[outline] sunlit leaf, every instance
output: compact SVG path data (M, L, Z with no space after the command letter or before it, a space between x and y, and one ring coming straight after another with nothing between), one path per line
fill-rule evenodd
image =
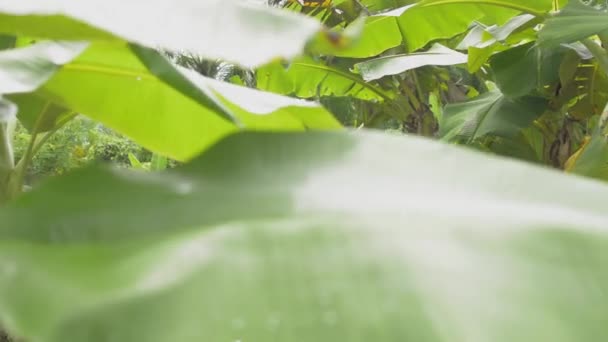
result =
M0 32L40 38L75 40L116 40L123 39L151 47L161 47L178 51L187 51L211 58L221 58L247 66L257 66L277 57L291 58L300 53L306 43L322 26L316 20L288 11L255 4L242 0L178 0L169 2L161 0L132 1L112 0L90 0L85 2L66 0L30 0L0 3Z
M7 94L29 92L35 90L53 76L59 67L75 58L87 47L87 43L51 42L43 42L31 46L15 49L0 51L0 94Z
M372 16L367 18L364 25L360 36L357 41L347 48L342 49L338 49L333 53L337 56L346 57L367 58L376 56L389 49L401 45L403 38L395 17L389 16Z
M335 67L327 66L321 62L306 58L298 58L285 67L280 63L273 63L257 70L258 88L276 93L293 95L302 98L309 98L325 96L347 96L365 100L382 101L390 99L391 95L378 87L367 83L358 75L354 74L347 70L341 70Z
M191 71L175 67L169 63L157 52L123 44L107 43L93 43L85 52L59 69L52 62L49 67L55 74L36 93L37 99L28 99L25 108L43 108L40 112L49 116L42 121L53 120L59 112L53 108L64 108L70 111L84 114L132 138L147 148L167 156L180 160L188 159L222 137L241 128L271 130L303 130L309 128L331 129L340 127L339 123L325 110L317 104L280 96L230 84L203 77ZM32 60L47 60L46 55L35 50L26 56ZM27 86L33 89L40 85L39 78L33 78ZM16 73L20 69L5 69ZM27 63L23 62L27 73ZM32 123L31 118L24 121Z

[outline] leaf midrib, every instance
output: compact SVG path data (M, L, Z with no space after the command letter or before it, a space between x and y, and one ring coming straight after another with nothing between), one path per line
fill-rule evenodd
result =
M144 71L138 71L134 69L124 68L118 68L105 66L97 64L85 63L78 62L72 63L62 66L62 70L79 72L89 72L130 78L151 80L158 81L158 78Z

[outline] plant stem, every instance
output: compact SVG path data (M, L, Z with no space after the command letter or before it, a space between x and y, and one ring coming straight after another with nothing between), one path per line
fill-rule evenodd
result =
M424 98L423 93L420 82L419 81L416 70L412 70L412 75L413 81L415 85L417 93L418 98L417 99L418 103L420 103L424 102Z
M34 125L29 143L26 152L15 168L12 176L10 182L11 197L17 197L23 190L24 182L28 167L34 155L36 143L41 127L43 120L51 105L51 101L48 101L41 111Z
M13 198L19 195L23 190L24 182L28 167L33 157L33 150L35 143L37 139L38 134L35 130L31 136L26 153L23 157L18 163L14 170L14 174L12 179L10 183L11 193L11 197Z
M72 113L67 116L50 131L38 138L40 134L36 132L36 127L32 134L30 142L26 153L22 159L17 164L15 168L15 177L12 186L14 193L13 197L22 191L24 185L25 175L33 157L37 154L40 149L48 140L51 137L68 122L75 118L79 114L75 113ZM36 126L40 125L37 121Z
M7 133L4 129L4 127L0 127L0 196L0 205L7 201L11 199L11 193L9 184L11 175L14 169L14 161L12 158L12 149L10 143L10 138Z

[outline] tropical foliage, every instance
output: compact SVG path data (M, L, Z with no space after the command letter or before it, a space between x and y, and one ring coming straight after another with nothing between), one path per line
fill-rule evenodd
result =
M564 172L608 180L608 13L604 3L578 0L403 0L290 0L286 1L218 0L141 1L91 0L86 2L30 0L0 3L0 323L14 339L29 341L522 341L600 341L608 338L604 324L608 215L604 207L608 186ZM48 150L57 156L79 154L78 167L91 160L109 159L138 170L127 171L98 164L46 181L23 194ZM398 136L360 130L376 128L408 134ZM115 130L143 146L137 146L102 127ZM60 138L80 136L75 147Z
M343 20L339 25L348 25L365 8L379 12L366 18L361 37L355 45L330 57L321 57L325 67L339 72L352 71L369 87L364 90L381 89L384 96L371 97L356 86L347 87L354 95L328 87L329 77L318 83L318 96L339 95L356 97L367 102L351 111L362 116L351 122L369 127L385 127L391 117L393 126L404 131L436 137L449 142L468 145L479 149L543 164L594 177L605 178L604 164L608 162L601 154L602 136L598 122L608 99L606 92L607 66L606 53L601 44L606 27L604 22L605 8L595 3L544 1L450 1L426 0L416 4L395 8L391 5L385 10L383 2L357 2L359 11L349 15L340 15ZM269 82L265 76L258 74L258 87L277 92L277 83L286 78L281 75L275 76L276 82ZM325 8L336 13L348 13L353 3L347 1ZM297 83L304 83L303 87L311 92L311 78L300 77L291 93L302 97ZM333 107L331 101L325 100L336 112L345 113L343 101ZM288 73L296 73L301 66L296 61L290 64ZM326 21L335 24L335 15L323 15ZM356 106L357 102L349 101L346 106Z
M151 163L155 155L128 139L85 117L78 117L67 123L47 140L34 155L25 177L25 184L37 183L47 177L61 175L75 168L83 167L91 163L110 163L126 168L133 166L134 158L143 166ZM23 157L27 150L31 136L25 128L18 123L15 131L13 144L15 159L19 160Z

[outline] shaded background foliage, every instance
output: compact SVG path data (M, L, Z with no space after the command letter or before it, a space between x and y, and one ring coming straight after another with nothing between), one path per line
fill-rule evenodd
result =
M152 157L152 153L124 136L114 132L100 124L84 117L79 117L66 124L63 128L53 135L34 157L28 171L27 178L28 183L33 183L47 176L56 176L61 175L72 169L84 166L92 162L101 163L111 163L123 167L130 167L129 154L135 155L140 161L149 162ZM15 158L21 158L25 153L31 136L24 127L18 124L15 134Z

